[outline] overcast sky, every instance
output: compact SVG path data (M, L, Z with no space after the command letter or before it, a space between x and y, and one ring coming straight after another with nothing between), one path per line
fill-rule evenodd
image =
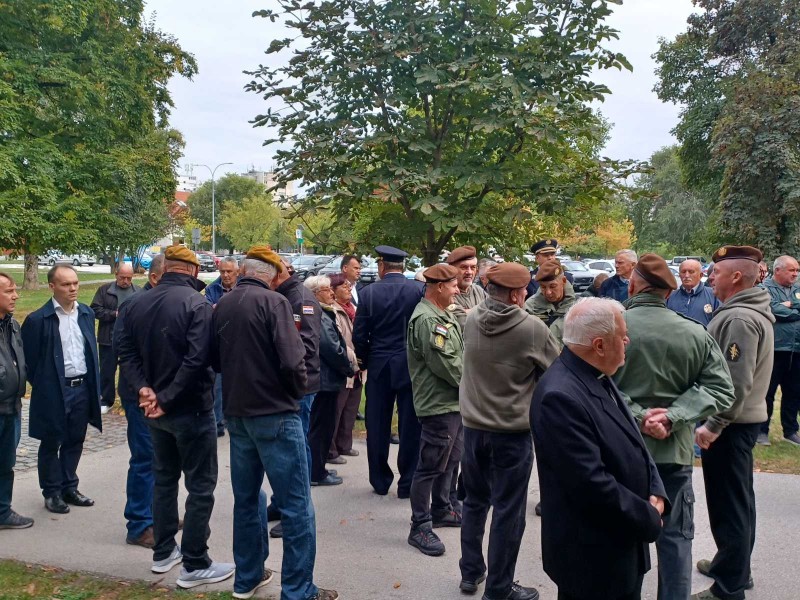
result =
M287 36L280 23L271 23L266 19L250 17L253 11L274 6L276 0L236 0L226 3L215 0L146 0L146 16L155 13L156 24L160 29L177 37L182 47L196 56L200 73L191 81L175 77L170 86L175 106L171 119L172 125L183 133L186 143L182 164L205 163L212 167L223 162L233 162L231 166L221 167L217 173L245 171L252 166L267 170L273 165L272 150L261 145L268 136L264 128L253 128L248 121L265 109L266 104L257 94L244 92L243 87L250 79L242 72L276 56L263 54L272 39ZM669 132L676 124L678 110L676 106L661 103L652 91L655 81L652 54L656 51L659 37L672 38L685 29L687 16L692 12L691 0L627 0L609 20L609 24L620 31L620 39L611 47L627 56L634 68L633 72L603 71L595 79L610 87L613 93L599 109L614 125L605 155L618 159L646 159L656 150L675 141ZM196 169L195 174L202 180L209 178L205 169Z

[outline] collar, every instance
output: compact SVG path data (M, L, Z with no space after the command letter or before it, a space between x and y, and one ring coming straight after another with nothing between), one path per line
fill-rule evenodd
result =
M420 303L423 303L438 315L445 317L449 317L449 313L445 310L441 309L428 299L423 297Z
M626 309L631 309L640 306L654 306L666 308L666 301L658 295L646 292L643 292L631 297L627 300Z
M703 286L702 280L694 287L690 290L686 290L683 285L681 285L680 290L684 293L690 295L697 295Z
M196 278L184 273L172 272L168 272L163 274L159 282L159 287L163 285L170 286L186 286L191 287L197 291L201 291L206 287L205 283Z
M55 312L67 315L71 315L74 313L78 312L78 302L76 301L73 306L73 310L71 312L67 313L60 304L56 301L54 297L51 300Z
M270 288L267 284L262 281L252 277L241 277L237 283L237 285L253 285L265 289L270 290ZM231 288L232 291L235 288Z

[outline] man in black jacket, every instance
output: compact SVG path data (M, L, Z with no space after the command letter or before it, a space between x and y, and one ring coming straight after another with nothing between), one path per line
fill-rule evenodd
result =
M121 263L115 276L115 281L103 285L98 288L90 306L94 312L98 323L97 334L100 374L101 413L105 414L114 404L116 395L115 384L117 365L117 359L112 347L112 334L119 310L124 303L140 290L132 283L133 269L129 263Z
M0 529L23 529L33 526L33 519L19 515L11 508L16 450L20 439L21 425L21 399L26 389L26 375L25 360L19 323L12 316L18 296L15 281L8 275L0 272L0 511Z
M544 570L557 585L559 600L631 600L640 598L643 576L650 569L649 545L659 536L666 495L661 479L623 396L610 378L624 362L627 332L622 305L613 300L592 298L579 301L565 317L564 351L545 373L534 392L531 409L531 425L537 458L542 504L542 554Z
M171 246L166 250L164 273L157 287L135 297L124 305L120 318L124 321L117 342L123 375L139 396L139 404L148 420L154 452L155 484L153 498L154 556L152 572L165 573L183 560L184 566L177 581L179 587L188 588L224 580L233 575L234 565L212 562L207 552L208 526L214 502L214 491L217 480L217 440L211 391L213 372L209 366L212 340L212 308L199 293L205 285L197 279L199 263L194 253L182 246ZM178 510L178 485L182 472L188 494L181 548L174 539L179 527Z

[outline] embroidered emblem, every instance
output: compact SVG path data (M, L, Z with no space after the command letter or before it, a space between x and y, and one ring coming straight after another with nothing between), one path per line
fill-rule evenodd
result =
M435 333L442 336L447 336L449 332L448 328L445 326L438 324L436 325L435 326Z
M727 253L727 248L723 247L721 247L718 251L718 255L721 256L725 256Z
M554 272L554 276L555 275L557 276L561 274L561 269L558 267L556 267Z
M434 343L437 348L442 349L444 348L445 342L445 337L442 335L436 335L434 339Z
M795 292L795 298L800 299L800 292Z
M703 309L705 314L711 314L713 310L711 304L705 304Z
M741 356L741 351L739 347L736 343L732 343L727 350L728 358L730 362L738 362Z
M302 309L304 315L313 315L314 313L314 309L313 305L303 305Z

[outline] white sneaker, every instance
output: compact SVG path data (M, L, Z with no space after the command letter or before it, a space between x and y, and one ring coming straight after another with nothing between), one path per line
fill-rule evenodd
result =
M183 558L180 548L177 544L168 558L158 561L154 561L150 571L157 573L165 573L172 569L173 567L182 562Z
M233 592L233 597L242 600L247 600L251 598L255 593L258 589L270 583L273 578L273 572L269 569L265 569L262 580L253 588L251 590L244 592Z
M101 405L100 411L102 416L106 414L109 412L109 407L105 405Z
M180 575L176 582L179 587L187 589L202 585L217 583L229 578L235 573L235 565L230 563L221 563L213 562L208 568L191 571L187 571L184 566L181 570Z

